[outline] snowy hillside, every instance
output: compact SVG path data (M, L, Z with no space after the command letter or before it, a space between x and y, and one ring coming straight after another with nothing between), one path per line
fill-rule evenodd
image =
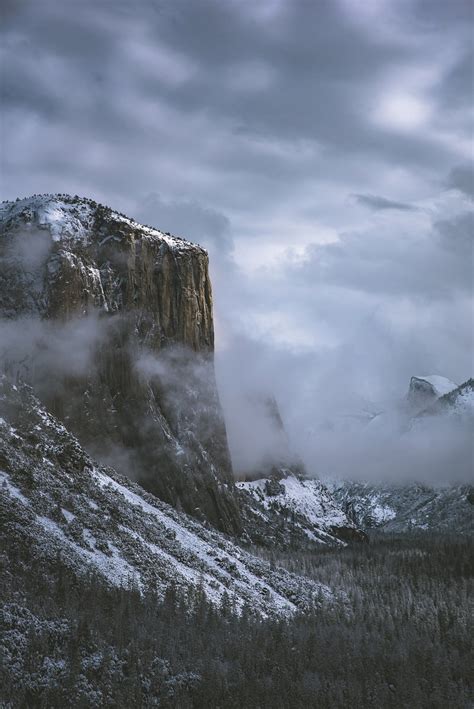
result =
M435 403L422 412L422 415L428 414L442 415L451 417L454 416L470 419L474 414L474 379L471 378L459 386L444 395L439 397Z
M271 527L277 517L281 525L286 523L304 535L309 541L327 544L343 544L345 540L355 540L362 539L363 535L343 511L340 505L320 480L311 480L288 472L288 476L279 478L264 478L247 482L236 483L239 489L251 495L256 506L256 513Z
M219 605L225 593L229 594L237 610L246 605L259 615L292 614L322 598L331 599L332 595L327 587L268 566L226 539L223 535L209 529L157 499L111 469L95 465L78 443L59 422L45 411L26 386L16 387L3 378L0 382L0 497L6 525L19 544L31 545L40 557L55 558L58 554L79 577L92 569L111 585L132 584L142 590L151 588L163 594L171 583L182 589L201 587L212 602Z
M412 530L428 530L474 534L474 488L468 485L450 486L432 486L416 484L395 485L345 481L331 484L331 490L336 498L356 523L365 529L380 528L388 532L404 532Z

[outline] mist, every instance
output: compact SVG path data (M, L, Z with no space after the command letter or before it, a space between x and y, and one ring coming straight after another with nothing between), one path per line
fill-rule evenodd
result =
M463 196L441 189L430 204L413 208L370 214L365 229L340 234L335 242L310 245L300 254L290 248L270 265L254 268L234 260L232 267L210 251L215 284L217 381L225 414L232 458L235 471L263 469L267 460L282 461L281 438L260 408L251 402L257 397L276 396L288 440L286 460L299 455L311 476L392 482L419 481L430 483L471 481L473 472L472 420L434 416L415 422L406 400L411 376L441 375L460 385L472 376L473 331L472 326L472 224L473 214Z
M378 355L358 361L353 348L342 347L319 356L258 348L255 343L239 341L234 352L226 351L217 357L218 382L225 414L229 443L235 472L264 470L269 459L276 464L301 458L310 477L380 481L394 483L415 481L427 483L470 482L473 474L473 417L438 415L416 417L417 411L410 408L407 399L410 376L417 373L428 375L436 372L416 368L408 356L394 372L390 365L396 343L379 341ZM288 440L287 444L263 408L255 405L256 392L262 397L271 393L276 397ZM365 332L363 341L370 351L370 340Z
M110 327L115 319L110 317L102 318L96 311L87 315L79 316L66 321L46 320L31 316L19 317L15 319L0 319L0 365L12 377L34 384L40 396L46 393L50 396L57 395L65 384L65 379L73 377L85 377L91 371L97 349L105 340Z

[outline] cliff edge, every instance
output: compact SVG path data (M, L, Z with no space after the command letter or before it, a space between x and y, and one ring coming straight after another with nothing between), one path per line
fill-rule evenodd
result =
M62 195L44 195L0 204L0 313L1 321L0 356L6 371L32 384L49 410L63 421L96 457L126 473L134 469L137 482L163 500L230 533L240 533L241 523L223 419L214 378L212 294L206 251L195 244L145 226L89 199Z

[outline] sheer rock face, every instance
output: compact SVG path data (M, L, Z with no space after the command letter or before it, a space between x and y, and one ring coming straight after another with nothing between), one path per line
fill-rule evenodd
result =
M66 318L98 308L107 313L133 313L140 339L156 350L168 343L178 343L197 351L213 351L212 293L208 272L208 256L204 249L183 240L143 226L91 201L60 197L38 197L1 205L2 235L2 260L6 260L1 279L12 277L18 288L2 289L2 311L16 316L20 308L37 311L42 317Z
M239 533L241 525L227 445L226 434L214 379L212 297L207 253L197 245L141 225L90 200L60 196L42 196L0 205L0 315L11 323L0 354L19 375L33 383L50 410L64 421L94 455L128 473L133 470L139 482L164 500L228 532ZM74 318L74 332L68 326ZM85 335L77 341L77 332Z

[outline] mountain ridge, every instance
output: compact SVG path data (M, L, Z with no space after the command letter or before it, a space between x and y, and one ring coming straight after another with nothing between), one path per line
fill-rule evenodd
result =
M428 530L473 535L474 531L474 486L466 482L429 484L425 481L385 482L381 481L347 480L336 481L327 479L326 483L334 496L355 524L365 529L377 528L384 531L397 533L418 530ZM444 378L437 377L450 384L445 387L448 391L433 398L433 390L428 392L428 405L423 395L425 406L412 412L408 429L411 435L416 435L422 425L429 422L430 417L439 417L440 422L453 420L464 425L474 422L474 379L470 378L458 386ZM406 398L413 403L410 393ZM412 379L423 381L416 377Z

